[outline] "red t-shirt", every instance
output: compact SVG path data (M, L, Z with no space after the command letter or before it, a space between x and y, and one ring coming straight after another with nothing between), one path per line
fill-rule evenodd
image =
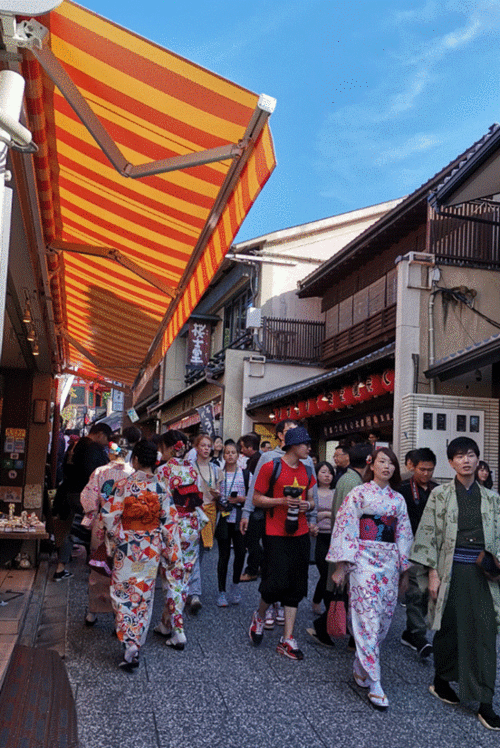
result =
M281 472L274 485L273 492L273 498L283 496L283 490L285 486L299 486L303 489L301 499L307 502L307 489L315 485L316 481L313 473L308 484L308 477L306 467L301 461L295 469L291 467L282 459ZM292 536L285 532L285 522L287 514L287 507L282 504L266 510L266 534L273 536L290 537L303 535L309 532L307 519L304 512L299 512L298 519L298 529ZM259 471L255 484L255 490L266 496L268 491L271 477L273 472L274 462L271 460L263 465Z

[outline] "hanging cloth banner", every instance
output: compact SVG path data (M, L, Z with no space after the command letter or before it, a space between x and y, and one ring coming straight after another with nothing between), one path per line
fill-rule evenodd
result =
M215 435L214 416L212 404L208 404L196 408L200 418L200 431L206 433L213 439Z

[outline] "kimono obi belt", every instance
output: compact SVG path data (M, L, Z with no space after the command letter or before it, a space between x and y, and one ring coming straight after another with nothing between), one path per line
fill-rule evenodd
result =
M124 507L122 517L122 525L124 530L132 531L151 532L160 528L160 503L158 494L145 490L135 496L126 496L124 500Z
M360 519L360 540L371 540L390 543L395 543L395 533L397 525L397 517L383 515L385 516L363 514Z
M454 552L453 561L455 563L468 564L474 564L481 551L481 548L468 547L457 547Z

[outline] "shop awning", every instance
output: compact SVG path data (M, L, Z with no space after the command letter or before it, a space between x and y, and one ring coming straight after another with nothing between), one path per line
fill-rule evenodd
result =
M458 351L446 357L435 362L434 365L424 372L425 376L429 379L438 377L441 382L473 371L500 361L500 333L492 336L480 342Z
M21 43L7 39L7 50L17 47L22 56L21 71L26 80L27 122L40 151L33 157L48 270L60 370L75 370L142 389L208 285L249 210L275 167L273 144L267 121L275 100L256 95L67 0L48 15L18 25L15 37L27 36Z

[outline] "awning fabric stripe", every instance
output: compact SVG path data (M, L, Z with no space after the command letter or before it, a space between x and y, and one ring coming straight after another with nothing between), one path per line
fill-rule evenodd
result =
M26 95L29 126L40 151L34 156L45 244L60 255L52 282L55 319L63 341L64 360L60 367L80 368L86 373L142 388L203 294L253 204L276 165L270 129L266 123L252 144L240 174L222 199L221 190L234 162L230 159L133 179L119 173L39 62L28 52L23 50L23 73L27 82ZM67 0L59 8L38 20L51 31L45 42L129 163L137 165L239 144L252 120L259 99L256 95ZM153 282L131 269L131 264L144 270ZM165 290L166 285L179 293L174 300ZM116 250L127 261L122 264L112 252ZM216 218L206 225L216 205ZM196 263L191 259L197 247Z

